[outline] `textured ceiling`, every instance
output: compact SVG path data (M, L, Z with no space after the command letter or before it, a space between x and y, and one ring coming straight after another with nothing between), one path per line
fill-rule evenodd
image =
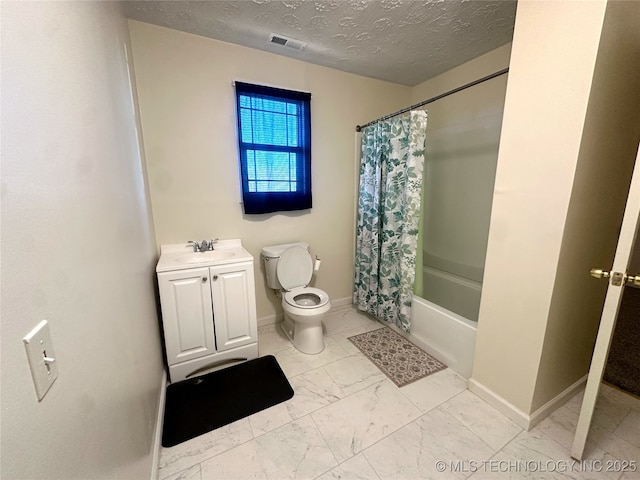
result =
M509 0L424 0L420 1L398 0L317 0L171 1L142 0L124 2L126 14L133 19L262 50L356 74L406 85L413 86L504 44L512 40L516 2ZM299 51L269 43L269 36L272 32L307 43L306 47Z

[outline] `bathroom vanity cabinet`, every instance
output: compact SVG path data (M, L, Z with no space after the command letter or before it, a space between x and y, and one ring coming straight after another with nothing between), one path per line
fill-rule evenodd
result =
M237 240L220 241L215 251L195 253L192 248L181 245L163 245L157 271L166 354L171 381L175 382L254 358L258 356L253 258Z

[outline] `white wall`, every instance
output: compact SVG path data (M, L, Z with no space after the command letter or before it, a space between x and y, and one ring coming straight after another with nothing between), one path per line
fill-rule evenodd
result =
M526 416L556 396L587 372L592 341L585 337L593 334L593 314L580 325L580 311L596 312L601 299L590 286L580 293L566 288L567 282L579 279L581 285L588 281L587 272L569 249L574 246L591 255L597 254L598 242L591 243L579 238L590 234L586 226L597 228L590 220L605 215L619 215L615 202L607 204L606 187L597 199L589 199L582 189L597 190L597 172L611 172L602 163L614 160L593 157L582 148L591 141L590 133L599 141L612 129L600 130L587 113L597 89L617 88L609 76L593 80L607 1L576 2L520 1L518 6L498 163L472 382ZM608 229L602 236L609 245L618 234ZM619 125L628 119L616 114L609 117ZM582 301L588 305L572 311L568 306ZM617 174L607 181L606 186L619 183ZM599 205L593 212L589 208L599 201Z
M410 88L345 73L257 50L130 20L130 25L156 235L158 245L213 237L241 239L256 261L257 317L275 319L274 315L281 312L279 301L266 286L259 255L263 246L300 240L308 242L322 261L322 269L316 274L315 285L325 290L333 300L350 300L352 292L354 236L355 142L355 127L409 104ZM240 202L234 95L232 84L235 80L311 92L313 209L305 212L244 216Z
M2 416L0 476L4 479L151 478L152 440L163 369L153 287L155 248L136 133L134 111L125 55L128 28L116 2L2 2L2 205L1 340ZM41 319L49 320L60 376L40 404L35 394L22 339Z

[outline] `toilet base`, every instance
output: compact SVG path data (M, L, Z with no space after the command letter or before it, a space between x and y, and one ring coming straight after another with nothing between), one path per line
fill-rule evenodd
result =
M296 322L290 318L285 314L284 320L281 324L282 330L292 343L296 349L305 354L320 354L324 349L323 327L321 319L313 322Z

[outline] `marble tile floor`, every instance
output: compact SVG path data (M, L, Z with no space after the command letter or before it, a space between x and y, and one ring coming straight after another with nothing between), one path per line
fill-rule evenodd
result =
M577 395L530 431L525 431L466 389L466 381L450 370L446 369L401 388L395 386L346 339L350 336L382 326L351 307L334 308L326 320L326 348L321 354L310 356L299 353L275 325L260 327L259 332L260 355L275 355L295 391L294 397L290 400L174 447L161 449L159 476L160 480L305 479L331 480L338 479L496 479L640 479L640 473L624 462L640 462L640 401L603 385L583 465L573 464L569 454L583 394Z

